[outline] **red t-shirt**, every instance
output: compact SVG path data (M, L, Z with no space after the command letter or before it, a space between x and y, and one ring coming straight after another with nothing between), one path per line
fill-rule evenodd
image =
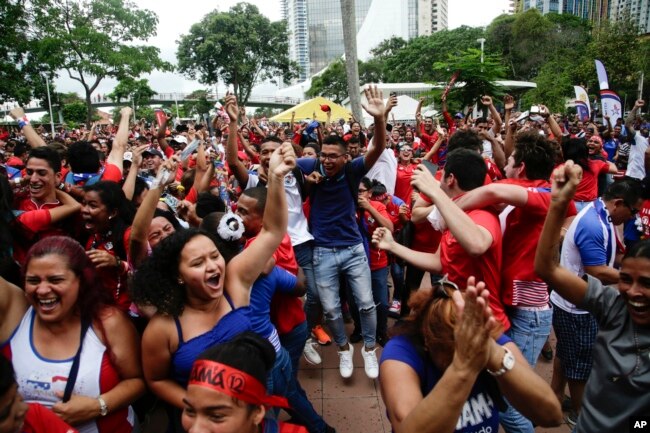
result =
M641 234L641 239L646 239L650 238L650 200L644 200L642 207L639 212L639 216L641 219L643 226L643 231Z
M22 433L78 433L78 430L75 429L67 424L51 411L40 404L34 403L29 403L23 426L21 430Z
M411 185L411 181L412 175L417 166L416 164L407 164L409 165L398 164L397 167L395 188L394 191L394 195L398 197L404 201L409 206L411 202L411 195L413 190Z
M423 157L427 152L431 150L438 138L438 133L434 129L433 134L430 135L426 133L424 128L424 124L420 124L420 136L421 142L419 147L421 150L421 156Z
M510 323L504 309L500 294L501 285L502 241L501 229L498 217L494 214L485 210L478 209L466 212L475 224L488 230L494 240L486 252L478 257L470 256L451 233L448 229L442 234L440 257L443 273L448 274L448 278L463 290L466 288L468 276L475 276L477 282L483 281L490 294L489 303L495 317L504 327L504 331L510 327Z
M371 271L380 269L388 266L388 257L385 250L378 249L370 242L370 269ZM364 225L367 230L367 236L370 241L371 239L374 232L380 225L367 210L363 214L365 220ZM388 219L391 219L385 205L377 201L370 201L371 206L384 217Z
M126 257L119 257L122 261L121 268L107 267L97 268L96 271L106 290L111 293L115 301L116 306L123 311L128 313L131 302L128 292L128 277L125 266L130 262L129 253L129 242L131 231L131 226L125 230L123 237L124 246L126 253ZM86 243L86 251L93 249L106 251L115 256L116 254L114 245L108 239L98 238L95 244L95 236L90 236Z
M598 176L601 174L608 173L609 169L609 165L608 162L600 160L588 159L589 170L583 170L583 176L578 186L574 197L574 201L594 201L598 196Z
M300 298L286 294L276 292L272 298L270 314L271 320L280 335L286 334L307 319ZM273 255L277 266L284 269L297 276L298 270L298 265L292 245L290 237L286 233L281 243ZM246 243L246 247L256 238L250 238Z
M507 207L500 216L505 229L503 236L503 252L501 298L505 306L512 306L520 305L538 307L548 305L549 298L547 285L534 271L534 261L537 246L541 232L550 204L551 196L549 182L542 180L509 179L499 182L518 185L528 188L528 199L526 205L522 207ZM571 203L567 212L567 217L577 215L575 205Z

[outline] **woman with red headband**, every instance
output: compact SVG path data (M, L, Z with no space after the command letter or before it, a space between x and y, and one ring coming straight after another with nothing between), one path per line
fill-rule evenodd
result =
M275 361L275 349L267 340L251 332L244 332L229 342L214 346L201 354L193 364L186 393L183 399L184 407L182 418L183 428L190 433L308 433L304 427L280 422L265 417L268 407L288 407L287 401L282 397L266 395L266 378Z

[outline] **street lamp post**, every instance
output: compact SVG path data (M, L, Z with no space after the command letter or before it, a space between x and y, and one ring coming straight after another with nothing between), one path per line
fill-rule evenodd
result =
M481 64L485 63L484 62L484 45L486 41L486 39L484 38L480 38L476 40L478 41L477 42L481 44Z
M54 138L54 127L53 116L50 93L49 80L47 75L45 75L46 85L47 90L48 104L50 116L51 130L52 138Z

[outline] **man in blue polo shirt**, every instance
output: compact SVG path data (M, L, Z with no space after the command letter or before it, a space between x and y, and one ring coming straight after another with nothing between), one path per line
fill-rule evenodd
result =
M313 262L316 285L325 315L339 349L341 377L349 378L353 371L353 347L348 341L344 326L339 295L339 276L344 274L359 309L364 347L362 351L366 375L374 380L378 375L378 364L375 352L376 310L372 295L370 270L363 239L356 221L357 190L361 179L379 158L385 147L385 108L381 92L375 86L364 90L367 103L363 108L374 117L375 131L374 144L364 157L346 162L347 145L340 137L330 136L323 143L319 162L315 164L313 159L299 159L298 165L313 183L310 195L310 224L314 238Z

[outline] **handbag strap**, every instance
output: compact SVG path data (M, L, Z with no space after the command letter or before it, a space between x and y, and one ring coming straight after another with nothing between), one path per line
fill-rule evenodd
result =
M90 327L91 321L82 319L81 326L81 331L79 347L77 352L75 355L68 377L62 401L65 403L69 401L72 395L72 393L77 377L79 369L80 359L83 346L83 342L87 331Z

